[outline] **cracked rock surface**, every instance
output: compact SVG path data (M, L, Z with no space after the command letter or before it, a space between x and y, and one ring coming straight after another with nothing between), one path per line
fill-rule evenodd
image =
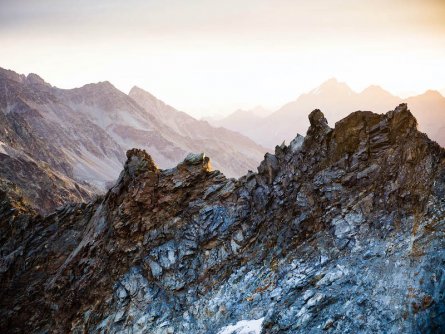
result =
M309 115L310 127L305 138L298 137L288 145L277 146L274 155L267 153L256 173L250 172L236 181L210 169L210 159L203 154L191 154L175 168L160 170L146 151L134 149L127 152L127 161L118 181L104 196L89 204L68 205L45 217L36 215L30 207L12 211L13 201L3 202L0 213L1 250L0 269L0 331L6 333L239 333L253 323L261 328L244 332L279 333L436 333L445 330L445 150L417 130L416 121L405 105L383 115L360 111L353 113L330 128L322 112L316 109Z

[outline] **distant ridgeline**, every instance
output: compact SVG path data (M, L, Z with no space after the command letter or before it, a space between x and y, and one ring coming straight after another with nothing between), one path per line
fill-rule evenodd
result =
M134 87L128 96L107 82L86 85L80 88L64 90L53 87L35 74L23 75L0 68L0 180L13 183L26 202L43 213L48 213L60 205L69 202L87 201L95 194L102 193L115 182L125 161L125 152L132 147L144 148L151 152L160 167L167 168L177 164L190 152L203 151L213 157L213 166L231 177L238 177L255 168L267 150L236 132L210 126L207 122L199 121L167 105L141 89Z

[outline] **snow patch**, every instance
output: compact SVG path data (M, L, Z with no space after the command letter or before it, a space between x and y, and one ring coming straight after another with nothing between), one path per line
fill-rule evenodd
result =
M264 320L264 317L257 320L242 320L237 323L234 325L230 325L223 328L217 333L219 334L261 334L262 324Z

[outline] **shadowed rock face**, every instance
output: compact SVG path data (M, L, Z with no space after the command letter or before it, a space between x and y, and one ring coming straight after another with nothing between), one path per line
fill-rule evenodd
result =
M444 330L445 252L445 151L416 129L416 121L405 105L383 115L364 112L353 113L330 128L319 109L310 114L310 127L305 138L298 137L289 145L276 146L275 155L267 154L256 173L250 173L236 181L210 169L209 159L203 155L190 155L175 168L160 171L146 151L132 149L127 154L127 161L116 185L94 203L67 206L46 217L34 217L32 209L22 207L19 212L9 210L4 205L1 213L1 253L0 328L2 332L75 332L216 333L244 320L261 320L262 333L357 332L376 333L440 332Z

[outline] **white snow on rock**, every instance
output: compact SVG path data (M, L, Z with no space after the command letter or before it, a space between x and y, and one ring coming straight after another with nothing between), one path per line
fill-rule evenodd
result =
M223 328L217 333L219 334L261 334L262 324L264 320L264 317L257 320L242 320L237 323L234 325L230 325Z

